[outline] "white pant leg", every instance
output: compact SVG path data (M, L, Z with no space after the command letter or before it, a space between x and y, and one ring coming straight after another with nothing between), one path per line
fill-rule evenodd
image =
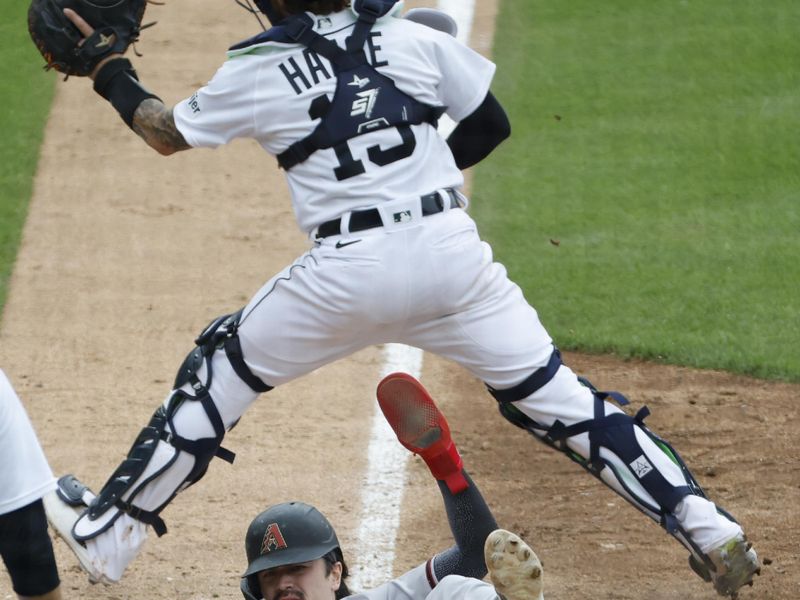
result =
M541 323L537 312L526 300L520 288L508 278L505 267L493 260L491 247L480 240L474 221L463 211L453 210L446 214L432 217L414 246L419 249L413 261L419 265L412 282L417 309L404 328L398 331L399 341L454 361L491 386L498 389L512 387L525 379L538 368L547 364L553 349L551 338Z
M590 390L579 383L574 373L563 364L554 377L549 383L526 399L513 403L521 411L538 423L546 427L552 426L556 419L568 426L594 417L594 397ZM711 501L698 496L689 496L677 505L675 515L680 524L704 553L742 531L740 526L719 514ZM650 463L674 487L685 485L685 481L681 468L667 456L644 431L637 427L635 431L636 439ZM601 448L600 457L615 465L617 472L625 475L625 485L635 493L637 497L656 507L660 506L631 473L616 455L605 448ZM568 447L585 458L589 456L590 446L588 432L567 439ZM633 500L610 469L606 468L600 473L603 481L628 500ZM605 415L622 412L618 407L605 401ZM648 512L653 519L658 520L658 515ZM635 502L640 508L642 502Z
M0 467L0 514L5 514L23 507L41 498L55 487L56 481L28 416L23 405L5 374L0 369L0 455L2 463Z
M396 267L404 255L392 253L393 242L403 236L402 232L390 235L380 228L359 233L358 242L336 249L337 237L326 239L262 287L244 309L239 331L243 354L250 369L268 385L278 386L336 360L350 355L370 345L393 341L393 324L405 318L408 293L402 288L409 269Z
M436 319L419 319L403 332L401 341L453 360L494 388L503 389L517 385L547 363L553 349L551 339L542 325L534 308L528 304L519 288L509 280L502 265L493 262L490 247L480 242L472 220L464 214L460 222L452 215L426 232L430 238L428 264L436 279L428 291L432 295L447 293L453 304ZM594 397L569 368L562 366L552 381L543 388L515 405L525 414L544 427L549 428L558 420L567 426L594 418ZM741 531L739 526L717 513L713 503L700 497L692 497L679 504L675 511L677 519L699 547L705 551ZM636 439L650 463L675 487L686 483L681 470L641 429L636 428ZM645 490L615 455L606 449L601 449L601 457L614 464L638 497L658 510L658 504ZM582 434L569 439L567 445L583 457L589 457L589 434ZM600 474L606 483L627 499L631 497L609 468ZM606 415L621 412L615 405L605 402ZM655 512L649 510L650 517L659 518Z
M244 311L239 335L246 363L266 384L273 386L286 382L363 346L362 333L371 331L362 323L356 326L358 305L352 298L375 279L374 274L361 272L379 270L380 264L373 261L343 260L344 254L331 254L337 250L331 245L324 249L313 249L266 283ZM95 521L79 519L77 532L88 539L84 542L94 565L110 580L118 580L139 552L147 537L142 523L114 508ZM160 440L146 468L123 497L125 501L141 482L147 482L131 501L136 506L151 511L166 502L194 468L195 460L191 454L177 450L166 442ZM219 350L212 357L212 377L209 392L226 429L234 424L258 396L236 374L223 351ZM215 431L201 403L187 400L179 406L172 418L175 434L191 440L215 436ZM196 375L202 382L207 383L207 368L205 362ZM114 524L94 537L88 537L108 524L114 518ZM185 389L191 396L195 395L188 384Z
M495 589L492 585L477 579L464 577L456 575L449 575L441 580L433 590L426 596L426 600L497 600L498 596Z

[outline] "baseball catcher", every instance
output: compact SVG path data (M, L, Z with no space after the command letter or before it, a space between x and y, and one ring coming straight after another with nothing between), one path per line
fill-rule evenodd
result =
M274 26L229 48L227 58L208 83L170 108L142 86L129 60L103 49L120 41L115 28L67 8L64 13L84 38L73 52L102 59L82 61L81 73L90 69L95 88L150 147L164 155L199 147L214 148L239 138L252 139L277 160L285 174L298 227L309 236L308 250L259 287L241 311L214 319L198 338L177 373L174 385L85 513L62 530L103 565L100 575L116 581L139 551L149 526L159 535L167 532L161 513L179 492L202 479L213 457L233 458L220 443L259 395L369 346L395 342L413 346L457 363L484 382L504 418L575 461L675 537L689 551L691 567L723 596L733 596L759 572L758 558L738 521L708 498L676 451L647 427L645 409L631 417L618 406L625 398L595 389L563 363L559 352L535 310L492 253L467 210L463 170L480 162L512 133L507 114L490 89L496 65L448 34L446 22L435 28L399 16L400 3L392 0L254 0ZM458 125L446 139L438 130L437 120L445 114ZM115 545L115 534L125 531L126 537Z

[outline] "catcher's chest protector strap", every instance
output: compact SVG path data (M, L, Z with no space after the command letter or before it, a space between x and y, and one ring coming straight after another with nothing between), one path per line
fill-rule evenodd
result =
M317 150L336 147L352 138L381 129L397 127L407 143L410 132L403 128L427 122L435 127L445 108L426 105L399 90L392 79L381 74L368 63L363 46L376 19L360 17L351 36L347 38L345 50L313 30L313 23L307 15L298 15L285 22L284 31L288 37L331 62L337 81L333 101L322 95L311 104L310 117L322 120L310 135L295 143L277 157L280 166L286 171L303 162ZM340 180L352 175L345 173L336 173ZM377 164L383 164L377 156Z

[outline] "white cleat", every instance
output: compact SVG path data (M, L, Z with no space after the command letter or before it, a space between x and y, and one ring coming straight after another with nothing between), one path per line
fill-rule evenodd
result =
M756 553L744 535L739 534L708 553L708 558L713 565L713 570L693 557L690 557L690 566L706 581L712 582L719 595L737 599L740 588L753 585L753 577L760 574L760 564Z
M65 541L78 560L82 569L87 573L90 583L99 583L110 584L115 582L105 576L102 570L95 565L90 554L84 544L75 539L72 534L72 528L85 509L85 505L69 504L64 498L63 488L49 493L43 497L43 501L48 521L51 527L58 536ZM93 496L89 491L85 499L90 501ZM59 480L59 486L63 486L65 477Z
M487 538L484 548L484 556L490 579L500 597L505 600L543 600L543 570L542 565L534 551L518 536L505 530L499 529L492 532Z

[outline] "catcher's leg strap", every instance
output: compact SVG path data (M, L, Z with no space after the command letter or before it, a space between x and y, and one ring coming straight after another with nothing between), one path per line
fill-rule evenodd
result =
M168 531L164 522L158 515L179 491L199 480L205 472L212 458L218 456L229 462L233 462L234 454L220 446L224 433L218 413L210 399L199 401L204 410L212 409L206 415L209 423L215 431L215 436L196 439L189 439L178 434L174 419L178 407L184 400L181 395L181 390L177 390L164 406L160 407L153 415L147 427L142 429L122 463L116 469L75 526L73 533L78 540L83 541L97 536L111 526L120 513L125 513L138 520L153 527L157 535L161 536ZM151 483L164 478L172 480L172 488L160 502L146 507L134 499ZM188 464L175 464L182 451L195 459Z
M562 364L560 351L555 347L546 365L536 370L527 378L517 385L506 389L498 390L486 384L489 392L498 402L501 406L505 404L518 401L528 397L546 385L555 375Z
M149 424L138 435L126 458L115 471L73 529L73 535L80 541L92 539L109 528L122 512L138 520L152 526L159 536L166 532L166 525L158 515L176 494L202 478L214 455L232 463L235 454L220 446L227 429L210 392L213 375L212 364L227 360L216 351L223 351L231 368L247 387L247 393L256 393L271 389L252 373L244 361L236 332L241 312L214 319L197 339L198 346L189 354L179 369L172 394L154 414Z
M692 494L705 496L674 449L647 429L643 421L650 413L645 406L633 417L619 411L610 411L606 414L607 400L611 399L622 405L629 404L627 398L618 392L600 392L585 379L579 378L582 384L591 390L594 400L594 417L568 426L557 419L548 427L533 420L510 402L499 402L499 408L504 417L516 425L527 430L549 445L563 452L607 484L602 474L605 469L610 469L618 483L623 489L626 497L652 516L656 515L661 524L671 532L675 531L677 523L673 516L677 504L686 496ZM686 485L672 485L647 456L636 435L637 429L646 434L667 457L681 469ZM587 432L589 440L589 456L582 456L568 447L567 439ZM636 480L651 498L642 497L628 482ZM620 460L612 462L601 456L600 448L605 448ZM620 465L625 465L627 473L621 472Z
M269 391L273 387L266 384L250 370L244 359L238 334L238 330L242 315L243 309L237 312L219 317L211 322L195 341L199 351L208 356L217 348L223 348L234 371L254 392L261 393ZM175 389L179 387L185 382L176 381Z
M563 452L643 512L655 520L688 549L700 562L707 563L707 557L693 537L697 529L687 530L686 502L697 501L717 515L704 520L712 527L720 531L731 531L738 528L738 524L728 513L711 503L675 449L648 429L643 422L650 411L645 407L632 417L623 413L607 400L614 400L618 404L628 404L627 398L616 392L600 392L585 379L577 378L583 386L574 386L570 383L571 372L565 367L564 374L556 385L558 398L551 397L544 389L537 400L529 398L524 402L514 401L499 402L500 413L514 424L527 430L538 439ZM564 409L559 407L572 396L583 396L588 387L591 410L584 411L592 416L568 425L558 419L544 417L537 421L521 409L528 407L536 411L538 401L543 404L544 415L553 415ZM584 412L583 408L566 407L574 415ZM587 438L588 442L573 443L569 440Z
M647 407L643 407L632 417L623 413L605 414L605 398L609 397L608 393L595 392L595 415L593 419L568 426L557 420L545 435L545 441L568 453L566 439L587 431L590 441L589 470L598 475L605 468L616 468L600 457L600 448L604 447L612 451L626 466L658 504L655 508L665 521L663 525L671 530L677 524L670 518L677 505L685 496L695 493L693 478L686 485L674 486L664 477L650 461L636 437L635 431L637 427L644 432L675 462L685 469L682 461L678 461L676 453L646 428L643 420L651 413ZM618 476L617 478L624 487L626 478Z

